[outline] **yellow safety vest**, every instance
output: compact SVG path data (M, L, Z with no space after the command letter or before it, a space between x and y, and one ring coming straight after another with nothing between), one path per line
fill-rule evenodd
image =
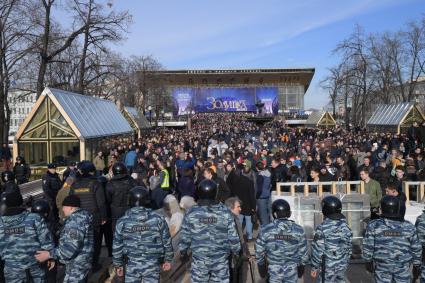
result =
M162 184L161 183L161 188L166 189L168 189L170 187L169 180L169 174L167 170L165 169L164 169L160 171L164 172L164 178Z

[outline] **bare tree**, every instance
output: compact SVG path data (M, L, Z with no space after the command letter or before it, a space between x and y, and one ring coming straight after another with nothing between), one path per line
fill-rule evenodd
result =
M340 63L338 66L332 67L328 69L329 75L322 80L320 84L322 88L328 91L329 96L333 109L333 117L336 117L336 112L337 102L340 95L340 92L344 83L343 68L343 67Z
M41 22L37 19L35 19L42 29L40 35L36 34L35 47L38 51L40 57L37 81L37 96L40 95L44 88L45 75L49 64L51 64L57 56L71 46L72 42L77 39L78 36L83 33L86 27L84 24L81 24L67 33L62 31L59 29L55 30L60 34L55 34L52 32L53 28L52 17L52 11L55 1L56 0L41 0L41 9L43 13L42 17L43 21ZM36 15L34 16L38 17L41 15Z
M27 9L25 1L13 0L4 0L0 6L0 123L3 127L0 127L0 137L3 142L7 142L10 122L10 111L8 101L9 89L10 91L12 83L16 84L19 78L19 74L22 69L20 63L30 50L29 43L26 39L26 35L32 27L28 21L26 15Z
M370 58L367 47L365 35L363 30L360 26L356 26L354 31L349 38L339 43L334 51L334 53L342 54L342 59L344 67L350 74L350 89L352 93L354 124L364 126L366 122L366 114L367 106L373 98L372 94L374 91L374 79L371 75L371 69Z
M91 54L94 58L102 52L108 52L107 48L104 46L105 42L116 42L122 40L123 36L126 32L131 21L131 17L127 11L119 12L112 10L107 11L108 8L94 0L73 0L71 8L76 15L75 18L77 22L84 26L82 47L81 51L77 89L80 93L84 93L87 84L86 79L87 70L93 66L87 64L88 58ZM94 81L97 78L92 78L88 80Z
M394 99L391 96L394 92L396 80L396 62L393 60L392 55L400 46L400 38L394 34L389 33L385 33L382 35L379 34L375 35L370 35L368 39L368 44L370 56L370 62L372 71L372 75L375 79L377 90L376 92L379 96L380 101L385 104L391 103Z

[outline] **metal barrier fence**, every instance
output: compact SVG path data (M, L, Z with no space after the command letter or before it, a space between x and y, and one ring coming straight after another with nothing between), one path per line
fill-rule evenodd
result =
M325 194L327 190L332 194L340 193L349 194L356 192L357 193L364 194L364 181L346 181L338 180L340 181L326 182L286 182L284 183L280 182L276 184L276 192L279 197L282 193L282 187L289 187L289 192L291 196L295 196L295 195L303 192L304 196L308 196L312 193L322 197L325 187Z
M340 181L331 182L297 182L277 183L276 190L272 195L272 200L280 198L284 198L291 204L292 215L291 219L303 227L310 244L313 238L314 231L323 220L323 216L321 210L321 197L328 194L340 194L340 198L342 203L342 213L346 216L347 222L353 233L353 257L360 258L363 234L368 220L370 216L370 198L365 192L364 181Z

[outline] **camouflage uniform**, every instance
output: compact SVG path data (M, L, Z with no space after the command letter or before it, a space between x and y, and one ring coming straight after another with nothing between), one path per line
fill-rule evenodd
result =
M160 268L160 264L166 261L171 262L174 255L167 223L163 217L144 207L134 207L126 211L125 215L118 220L116 226L113 244L113 264L118 267L122 267L125 265L124 256L128 257L128 262L126 268L125 282L155 282L159 282Z
M26 278L30 275L34 283L41 282L45 282L46 278L45 270L41 269L34 256L38 250L44 250L51 251L54 247L52 237L44 220L37 214L24 211L16 215L0 217L0 257L4 260L5 264L4 273L6 282L16 283L26 282Z
M420 265L421 261L421 245L415 227L409 221L399 221L382 218L369 222L363 241L363 258L367 261L373 261L375 266L375 280L378 282L395 282L399 283L406 282L410 282L410 264Z
M85 282L88 274L91 268L93 253L93 234L92 217L90 213L82 209L78 208L71 215L66 218L63 229L61 233L58 246L54 251L51 258L58 259L61 263L65 264L65 283L71 283Z
M262 227L256 242L256 258L258 264L264 264L267 257L269 280L269 282L298 282L297 266L301 265L305 265L308 263L307 240L303 228L299 225L288 219L275 219L273 222Z
M179 251L184 252L190 249L192 250L192 269L191 274L192 282L229 282L229 274L228 257L230 253L238 255L241 248L240 241L236 229L233 217L229 209L222 204L198 205L202 204L200 199L197 205L193 206L187 213L184 218L180 234Z
M417 231L418 236L422 246L422 254L424 254L425 250L425 212L423 212L417 219L415 224ZM422 258L421 271L421 282L425 282L425 267L424 262L425 258Z
M334 220L326 217L325 220L316 228L312 245L311 263L312 271L316 271L320 273L316 282L321 282L322 270L322 257L324 257L325 263L325 282L345 282L345 272L348 266L350 257L352 252L352 233L350 228L349 228L345 219Z

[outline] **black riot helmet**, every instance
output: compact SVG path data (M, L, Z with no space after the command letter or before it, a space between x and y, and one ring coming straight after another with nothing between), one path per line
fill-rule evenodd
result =
M289 218L291 216L291 212L289 203L286 200L282 199L277 199L279 200L275 200L272 205L272 214L275 219L285 218Z
M216 198L218 188L217 183L212 180L206 179L202 180L197 187L196 194L199 200L215 200Z
M151 201L149 190L146 187L142 186L136 186L131 189L129 193L129 205L132 207L140 207L140 206L148 208L150 207Z
M342 204L340 200L336 197L331 195L329 196L324 197L321 203L322 207L322 212L325 217L329 217L335 215L341 215L342 208Z
M405 204L405 203L395 196L385 195L381 200L381 215L382 217L396 220L400 220L404 219L405 209L406 211Z
M82 160L84 161L79 162L77 166L77 170L79 171L81 175L86 176L87 176L91 173L94 173L96 169L95 168L94 164L90 161L86 160Z
M123 174L127 174L127 169L124 163L120 162L116 162L113 166L112 168L112 172L114 176L116 175Z
M22 196L19 191L16 191L12 192L5 192L1 194L0 199L0 215L5 215L9 213L14 209L19 208L21 208L23 204L23 200ZM17 213L13 213L13 215L15 214ZM18 213L21 211L17 212Z
M4 183L8 182L9 181L13 181L15 180L15 176L13 172L11 171L5 171L1 173L1 178Z
M41 199L33 202L31 210L32 213L36 213L43 217L43 218L47 218L49 214L50 210L50 207L47 201L43 199Z

